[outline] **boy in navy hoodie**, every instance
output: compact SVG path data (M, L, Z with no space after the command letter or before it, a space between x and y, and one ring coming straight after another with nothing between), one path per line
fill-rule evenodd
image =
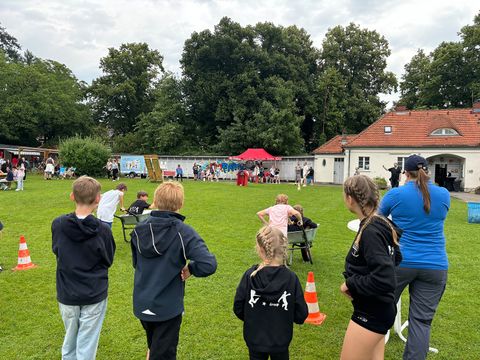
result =
M159 211L152 211L147 219L143 222L138 224L131 234L131 244L133 264L135 270L133 300L134 315L139 319L146 332L150 360L167 360L176 359L176 354L182 317L184 310L185 280L191 275L198 277L207 277L216 271L217 263L214 255L210 253L204 241L194 229L184 223L185 217L177 212L183 207L184 197L183 186L177 182L167 182L158 186L154 195L154 206Z
M52 249L57 258L56 287L60 311L66 332L62 348L62 359L95 359L101 329L107 306L108 284L108 268L112 265L115 249L115 243L110 228L92 215L100 200L101 185L94 179L83 175L73 183L73 188L70 199L76 203L75 212L56 218L52 224Z

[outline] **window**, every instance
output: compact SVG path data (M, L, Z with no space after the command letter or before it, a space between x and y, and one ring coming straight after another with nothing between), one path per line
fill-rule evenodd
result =
M370 160L370 158L368 157L359 157L358 166L359 169L368 170L369 170Z
M440 128L435 130L429 135L438 136L452 136L459 135L457 131L451 128Z
M384 126L384 132L385 134L389 134L392 133L392 126Z
M406 159L408 158L406 157L397 157L397 163L402 170L404 169Z

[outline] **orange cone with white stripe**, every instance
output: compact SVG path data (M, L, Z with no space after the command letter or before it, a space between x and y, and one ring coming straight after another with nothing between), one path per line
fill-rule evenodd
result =
M320 312L317 297L316 288L314 280L314 276L313 272L309 272L308 274L304 297L307 304L309 313L305 323L316 325L321 325L326 318L326 314Z
M18 263L16 267L11 270L25 270L30 269L36 267L36 265L32 263L27 245L26 241L23 235L20 238L18 256Z

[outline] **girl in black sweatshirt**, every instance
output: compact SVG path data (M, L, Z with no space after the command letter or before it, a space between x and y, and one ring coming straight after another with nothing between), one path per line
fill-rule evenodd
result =
M293 323L302 324L308 316L308 310L300 283L296 274L285 266L286 252L288 241L285 235L280 230L266 225L256 235L256 249L262 261L260 265L255 265L245 272L237 289L234 301L234 312L238 318L244 321L244 338L248 347L251 360L267 360L270 356L271 360L289 360L288 348L292 339L293 329Z
M394 301L394 291L396 287L395 268L401 261L401 256L397 241L402 232L390 220L375 214L379 203L379 194L377 186L368 176L358 175L347 179L344 184L344 200L347 208L358 216L360 220L360 228L346 258L344 277L345 281L340 288L341 292L351 300L354 310L346 332L341 355L341 360L366 359L383 359L384 353L384 336L393 324L396 314L396 305Z

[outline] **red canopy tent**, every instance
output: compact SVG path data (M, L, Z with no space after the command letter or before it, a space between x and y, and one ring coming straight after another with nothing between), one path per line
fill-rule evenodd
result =
M250 148L241 154L237 156L232 156L228 158L231 160L249 160L258 161L277 160L281 160L281 157L277 157L273 156L267 152L262 148Z

